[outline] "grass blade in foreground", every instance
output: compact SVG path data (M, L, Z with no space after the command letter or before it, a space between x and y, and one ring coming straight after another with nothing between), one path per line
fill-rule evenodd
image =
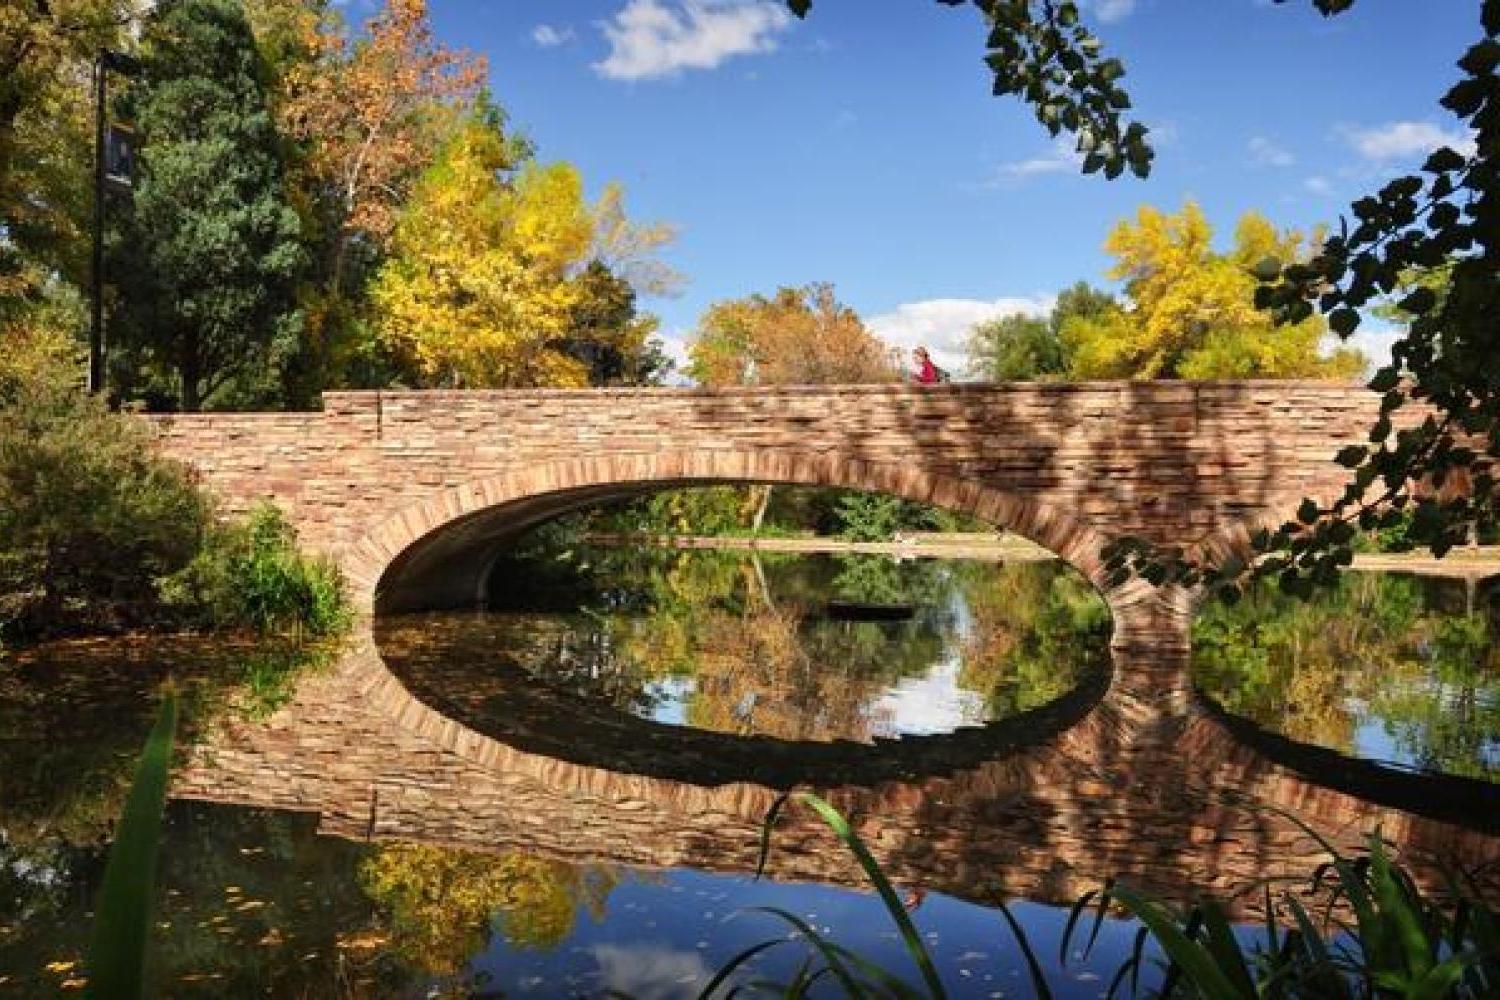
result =
M856 835L843 816L825 800L811 793L797 793L795 798L812 807L853 853L897 926L907 950L919 968L932 998L945 998L946 992L932 960L920 936L895 891L861 839Z
M89 996L106 1000L142 997L145 953L153 893L157 852L177 721L177 697L171 691L165 696L156 722L139 761L131 789L109 855L97 904L88 956Z

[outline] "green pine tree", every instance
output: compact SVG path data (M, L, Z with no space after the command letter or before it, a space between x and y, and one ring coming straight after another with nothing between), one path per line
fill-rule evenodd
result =
M195 411L239 380L253 382L275 372L275 356L296 340L295 282L305 263L298 216L287 200L282 147L268 104L264 67L239 0L164 0L153 13L142 40L143 72L126 97L124 113L133 120L141 143L140 166L132 203L115 237L111 276L120 303L117 341L147 372L176 381L181 408Z

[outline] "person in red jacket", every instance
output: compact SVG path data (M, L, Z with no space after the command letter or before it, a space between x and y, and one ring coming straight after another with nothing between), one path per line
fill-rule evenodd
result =
M926 385L937 384L940 380L939 371L931 359L926 348L918 345L913 352L913 357L915 364L915 368L912 374L912 381L917 384Z

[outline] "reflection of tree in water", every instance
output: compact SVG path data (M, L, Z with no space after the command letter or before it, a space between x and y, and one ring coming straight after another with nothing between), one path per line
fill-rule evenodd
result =
M1056 563L1032 563L990 567L971 566L965 574L963 593L972 619L961 649L962 665L959 680L964 687L984 695L992 718L1006 717L1045 704L1073 689L1092 671L1105 668L1110 627L1108 607L1090 584L1075 572Z
M649 715L666 683L675 680L687 724L716 731L794 739L870 739L869 707L893 684L926 671L939 659L954 630L946 596L952 585L947 568L933 562L899 564L882 557L815 558L783 553L633 549L584 550L577 555L579 611L565 620L534 621L514 632L515 642L529 651L518 658L527 670L576 693L605 700L619 708ZM830 597L873 603L909 603L919 610L912 621L875 623L828 620L823 612Z
M1400 756L1421 767L1476 777L1500 777L1500 645L1494 641L1494 623L1487 614L1462 614L1463 602L1447 600L1444 582L1386 574L1348 573L1334 589L1306 602L1282 595L1270 584L1255 589L1236 605L1213 604L1203 610L1193 628L1194 665L1199 685L1230 711L1297 740L1352 753L1360 727L1379 721Z
M1108 609L1084 579L1059 564L1002 566L947 560L897 561L880 555L816 556L782 553L648 549L575 549L571 553L579 580L573 614L542 619L514 616L513 639L504 645L530 673L574 692L648 717L668 699L681 700L683 721L699 729L800 740L867 740L894 720L874 717L888 694L909 679L929 677L957 649L957 687L983 695L992 719L1043 705L1073 688L1089 670L1103 667L1109 624ZM833 621L825 611L830 600L856 604L910 607L911 617L893 621Z
M494 855L419 844L395 843L381 845L359 865L359 883L367 895L388 915L393 947L400 956L432 974L451 977L486 948L492 928L497 928L511 946L552 950L571 934L580 903L596 921L603 918L610 893L619 880L614 869L603 866L577 866L515 852Z
M161 686L170 676L183 694L183 739L241 711L247 684L257 676L248 664L271 662L281 668L277 680L294 681L304 647L225 636L167 635L57 641L0 658L0 972L15 967L10 958L35 946L35 941L8 936L7 929L34 927L53 958L69 948L81 949L89 925L78 913L92 902L107 846L129 790L135 762L155 718Z
M878 557L823 560L752 553L678 553L673 571L655 578L666 586L653 590L652 612L642 620L619 623L629 632L636 662L670 665L672 673L693 679L686 707L687 723L701 729L800 740L869 740L872 728L869 707L893 682L926 670L941 653L945 637L928 617L912 623L829 622L821 614L830 594L846 599L927 605L935 603L931 566L902 566Z

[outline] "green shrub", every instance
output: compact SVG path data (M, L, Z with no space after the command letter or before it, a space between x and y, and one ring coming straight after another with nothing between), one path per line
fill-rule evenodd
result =
M197 552L210 519L210 505L181 464L161 457L155 450L147 426L130 416L114 413L75 386L40 378L29 384L11 382L0 395L0 636L27 637L105 626L141 624L155 609L156 581L185 567Z
M191 564L162 583L162 595L166 602L179 608L200 625L217 628L248 628L263 632L289 631L317 636L337 633L347 625L349 614L338 569L325 559L307 557L298 550L294 530L275 506L265 502L243 520L216 526L208 532L203 548Z

